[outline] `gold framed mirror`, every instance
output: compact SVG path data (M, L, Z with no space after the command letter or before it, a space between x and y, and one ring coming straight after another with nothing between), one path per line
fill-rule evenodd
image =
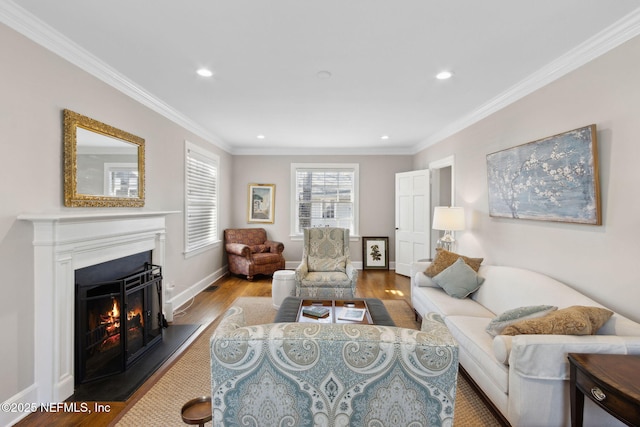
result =
M144 139L77 113L64 109L64 205L70 207L144 207L145 160Z

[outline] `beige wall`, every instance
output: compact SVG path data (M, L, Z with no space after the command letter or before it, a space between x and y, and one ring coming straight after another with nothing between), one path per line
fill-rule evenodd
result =
M235 156L234 160L232 190L233 194L232 209L233 226L239 228L262 226L267 230L269 238L283 242L285 246L284 254L289 266L300 261L302 252L302 241L290 239L290 172L292 163L359 163L360 183L359 217L361 236L389 237L390 249L390 261L395 261L395 174L412 170L412 156ZM247 224L247 192L249 183L267 183L276 185L276 208L274 224ZM351 242L350 251L354 261L362 261L362 241Z
M51 212L63 209L62 164L62 110L67 108L142 137L146 142L146 210L183 211L183 189L184 175L182 162L185 139L202 146L208 147L221 156L221 204L229 206L232 159L230 155L154 112L6 27L0 23L0 51L3 55L0 70L0 165L3 181L0 206L0 283L3 305L0 311L0 379L0 401L5 401L33 384L34 314L32 224L15 219L21 213ZM167 219L165 278L176 283L176 294L184 291L203 279L211 276L224 267L221 247L185 260L183 254L183 214L172 214ZM229 225L231 213L227 209L220 214L221 229Z
M582 291L597 300L640 322L640 283L635 268L640 255L640 200L637 196L640 180L639 158L640 77L640 36L519 101L416 155L413 168L424 168L429 162L455 154L456 206L465 206L468 217L468 230L458 234L460 251L469 255L486 257L486 263L524 267L548 274ZM490 153L584 126L596 123L599 149L603 226L594 226L493 218L488 217L488 204L486 170L486 155Z

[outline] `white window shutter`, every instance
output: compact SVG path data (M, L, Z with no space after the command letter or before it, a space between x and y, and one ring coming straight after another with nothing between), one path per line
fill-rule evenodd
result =
M217 156L187 142L185 153L185 235L185 252L189 252L203 248L217 241L218 232L217 228L218 175L218 161Z

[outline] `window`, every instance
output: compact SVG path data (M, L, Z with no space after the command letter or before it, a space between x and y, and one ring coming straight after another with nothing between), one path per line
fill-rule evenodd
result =
M104 182L105 186L103 194L116 197L138 197L138 163L104 163L104 173L105 177Z
M304 164L293 164L291 169L292 189L292 235L301 235L304 228L327 226L349 228L352 236L358 236L358 184L359 164Z
M218 204L218 177L219 157L211 152L186 141L185 146L185 255L194 254L218 241Z

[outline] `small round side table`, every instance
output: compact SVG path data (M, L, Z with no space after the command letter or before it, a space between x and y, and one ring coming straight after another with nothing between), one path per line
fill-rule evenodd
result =
M211 398L207 396L203 396L191 400L184 404L181 411L183 422L190 425L199 425L200 427L204 427L204 424L212 419L212 413Z

